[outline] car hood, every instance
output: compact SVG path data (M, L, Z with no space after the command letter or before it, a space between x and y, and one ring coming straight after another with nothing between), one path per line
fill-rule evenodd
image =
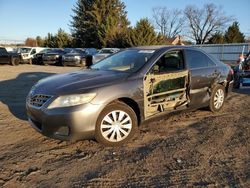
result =
M39 81L34 87L33 90L34 94L60 95L73 94L82 93L92 89L116 83L120 83L125 79L127 78L129 74L128 73L111 71L89 70L80 70L80 71L62 74L58 74L53 76L48 77Z

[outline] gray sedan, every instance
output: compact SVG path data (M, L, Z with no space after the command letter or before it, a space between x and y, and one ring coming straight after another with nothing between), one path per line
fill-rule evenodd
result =
M176 46L151 46L147 47L132 48L121 51L110 56L90 67L91 69L52 76L39 81L31 90L28 95L26 104L28 117L31 124L36 130L45 135L53 138L65 140L95 139L103 144L114 146L122 144L130 140L134 135L138 126L144 121L160 115L175 111L187 109L195 109L203 107L209 107L211 111L216 112L220 111L223 106L226 95L230 92L233 82L233 72L230 67L215 59L202 51L190 47Z

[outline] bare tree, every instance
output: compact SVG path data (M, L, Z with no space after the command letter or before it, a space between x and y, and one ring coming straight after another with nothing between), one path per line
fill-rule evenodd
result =
M190 35L191 33L190 38L191 38L196 41L197 44L201 44L205 43L212 34L222 31L227 25L229 22L233 21L233 18L228 17L222 12L221 7L217 7L217 6L211 3L212 4L205 4L203 8L200 9L195 6L191 5L187 6L184 11L184 14L188 23L188 28Z
M182 26L184 22L183 16L182 15L182 11L181 11L177 9L171 10L167 9L167 7L155 7L157 8L153 8L153 17L155 28L159 30L161 35L165 36L168 38L173 38L180 34L182 30Z
M37 46L37 42L36 39L31 38L27 38L25 41L25 46L36 47Z

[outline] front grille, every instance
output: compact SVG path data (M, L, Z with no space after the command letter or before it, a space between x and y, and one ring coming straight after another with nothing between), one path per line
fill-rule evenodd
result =
M75 61L77 59L74 57L65 57L65 60L68 61Z
M29 99L29 105L33 106L34 107L39 108L43 106L52 96L40 94L36 94L38 95L31 96Z
M52 60L56 60L56 56L44 56L44 60L47 61Z

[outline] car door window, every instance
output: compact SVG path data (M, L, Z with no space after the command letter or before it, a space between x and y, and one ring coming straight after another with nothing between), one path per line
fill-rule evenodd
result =
M145 101L144 99L145 105L145 117L150 116L166 110L170 110L175 108L186 104L188 100L187 91L188 76L188 72L185 68L182 50L176 50L167 52L160 57L152 67L151 69L144 79L144 91Z
M153 67L153 70L155 74L159 74L171 72L183 70L184 68L184 63L183 58L182 51L171 51L166 53L162 56L160 58L155 64Z
M186 50L186 56L187 64L190 69L200 68L204 68L214 66L216 65L208 56L201 52L196 50Z
M36 53L36 49L33 49L30 54L32 55Z

